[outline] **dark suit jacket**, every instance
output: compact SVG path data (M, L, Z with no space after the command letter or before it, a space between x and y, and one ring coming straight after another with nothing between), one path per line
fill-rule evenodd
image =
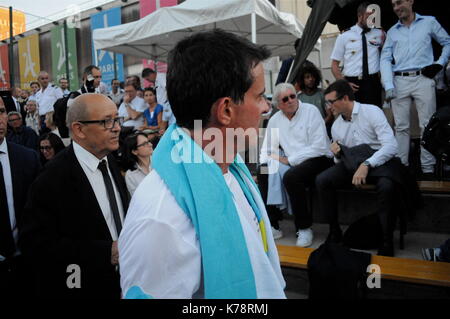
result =
M7 145L9 158L11 173L13 188L14 208L17 222L20 231L24 207L26 202L29 189L31 185L39 173L40 169L40 163L38 155L36 152L22 146L7 141Z
M36 284L38 297L47 298L120 298L120 285L119 274L111 263L112 238L103 215L92 188L74 153L72 144L47 164L45 169L32 185L24 216L24 225L19 242L20 247L25 257L33 264L29 265L37 270L36 277ZM120 194L126 213L129 200L124 181L111 155L108 159L111 172ZM81 270L81 288L68 289L66 281L73 272L68 272L67 267L73 264L78 265Z
M38 150L39 142L39 138L35 131L29 127L28 127L24 125L20 128L20 131L16 132L12 129L9 129L6 138L8 142L10 142L18 144L33 150L36 151Z

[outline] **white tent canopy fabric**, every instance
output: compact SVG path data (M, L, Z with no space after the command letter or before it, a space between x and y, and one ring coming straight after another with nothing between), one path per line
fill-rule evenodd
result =
M179 5L162 8L139 20L131 23L112 27L94 30L93 39L95 48L160 61L167 61L167 54L178 41L195 32L217 28L242 36L255 43L266 45L272 52L272 56L283 56L295 54L293 44L296 39L301 37L304 27L294 15L278 11L268 0L188 0Z

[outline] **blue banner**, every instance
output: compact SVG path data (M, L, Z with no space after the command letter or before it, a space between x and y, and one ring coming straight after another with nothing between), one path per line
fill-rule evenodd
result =
M102 81L108 86L108 90L111 90L111 80L115 78L114 61L114 53L112 52L101 50L97 50L97 56L96 56L93 43L92 44L92 61L94 61L100 69L102 73ZM112 8L112 9L104 11L91 15L91 31L96 29L109 27L119 25L121 24L121 8ZM116 54L116 63L117 77L120 81L124 81L123 54Z

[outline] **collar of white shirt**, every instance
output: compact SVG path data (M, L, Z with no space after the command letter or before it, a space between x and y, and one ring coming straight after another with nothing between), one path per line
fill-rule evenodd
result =
M74 152L78 160L87 166L92 173L94 173L98 168L99 163L103 160L106 160L108 165L107 157L103 157L105 158L99 160L96 156L91 153L75 142L73 142L73 144Z

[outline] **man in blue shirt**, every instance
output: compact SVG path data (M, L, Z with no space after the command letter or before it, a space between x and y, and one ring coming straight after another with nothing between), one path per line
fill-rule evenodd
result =
M430 119L436 110L436 98L434 78L447 62L450 56L450 37L433 16L421 16L413 11L414 0L391 0L394 11L399 18L399 22L390 29L381 55L381 71L383 83L386 91L386 100L391 102L395 123L396 136L399 146L399 156L404 164L408 166L408 160L410 140L410 111L412 102L415 102L419 117L419 124L422 134ZM432 155L422 147L421 152L421 158L422 172L426 175L433 173L436 161ZM433 57L432 39L436 40L443 48L441 57L435 62Z

